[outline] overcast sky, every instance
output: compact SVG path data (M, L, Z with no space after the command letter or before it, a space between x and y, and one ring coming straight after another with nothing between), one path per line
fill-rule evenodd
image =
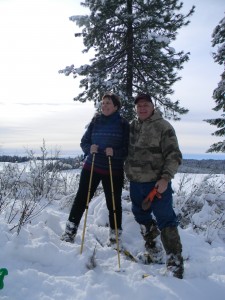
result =
M80 139L95 110L93 103L78 103L73 101L73 97L78 94L78 83L73 78L58 74L58 70L74 63L77 66L88 61L81 52L83 48L81 41L73 36L76 29L75 24L69 20L70 15L82 14L86 12L78 0L0 0L0 86L0 154L21 154L26 149L39 150L44 138L48 148L53 150L57 147L63 153L75 154L80 151ZM174 86L175 92L174 99L181 99L181 105L191 110L187 116L182 117L182 121L172 123L176 130L182 152L186 154L200 154L205 153L212 143L221 140L210 135L217 129L201 120L221 115L212 111L215 104L212 98L212 92L217 87L223 67L215 64L212 58L211 37L212 31L224 16L225 8L224 0L184 0L184 8L186 13L192 5L196 5L196 11L191 20L191 24L185 28L181 30L174 45L176 50L191 51L190 61L184 65L184 70L180 73L183 79Z

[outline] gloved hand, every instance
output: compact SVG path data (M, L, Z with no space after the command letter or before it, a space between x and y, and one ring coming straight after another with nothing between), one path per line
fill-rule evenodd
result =
M145 210L149 209L151 205L151 204L155 197L159 198L159 199L161 198L161 194L158 191L156 187L155 186L145 198L142 203L142 209Z

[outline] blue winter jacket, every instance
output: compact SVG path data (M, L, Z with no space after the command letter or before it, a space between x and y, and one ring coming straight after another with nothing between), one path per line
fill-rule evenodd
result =
M127 120L120 115L118 111L109 116L104 116L103 114L99 114L94 117L88 127L81 140L81 147L86 156L84 167L86 169L91 169L92 157L90 153L90 149L92 144L98 145L98 152L95 156L94 167L94 171L100 173L105 174L109 174L109 162L108 158L105 153L105 149L109 147L113 148L113 155L111 159L112 168L113 174L120 174L123 172L124 162L126 157L128 153L129 133L129 124Z

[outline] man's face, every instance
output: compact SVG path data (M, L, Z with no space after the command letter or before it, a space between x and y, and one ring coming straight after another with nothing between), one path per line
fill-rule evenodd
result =
M138 116L141 121L143 121L149 117L153 114L154 107L153 103L150 102L145 99L141 99L137 102L136 107L136 111Z

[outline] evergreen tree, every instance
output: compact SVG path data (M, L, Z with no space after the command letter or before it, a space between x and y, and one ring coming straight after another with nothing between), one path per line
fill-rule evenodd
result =
M217 88L213 92L213 98L217 104L212 110L218 111L222 111L221 117L219 118L203 120L210 124L215 126L219 129L211 135L220 136L225 136L225 68L222 74L220 82L219 81ZM215 62L221 65L225 66L225 16L219 23L214 30L212 36L212 47L218 46L217 51L213 53L213 58ZM221 142L215 143L211 145L207 152L225 152L225 139Z
M80 80L80 87L83 91L73 100L78 100L82 102L91 101L98 102L105 91L112 91L120 95L124 107L122 112L128 120L134 118L133 103L133 96L140 92L149 93L152 97L159 109L163 110L166 118L180 119L179 115L186 114L188 110L180 106L179 99L173 102L170 97L173 93L172 85L181 78L177 75L177 70L182 70L184 62L188 61L190 53L178 52L170 45L175 39L179 29L189 23L189 17L194 13L194 5L186 15L180 12L183 7L183 3L177 0L85 0L80 4L90 9L90 15L77 15L69 18L76 23L82 29L80 33L76 33L74 37L82 37L85 48L82 52L87 53L90 49L94 49L95 53L89 64L76 67L74 65L67 67L59 72L68 75L72 73L74 77L80 76L84 77Z

